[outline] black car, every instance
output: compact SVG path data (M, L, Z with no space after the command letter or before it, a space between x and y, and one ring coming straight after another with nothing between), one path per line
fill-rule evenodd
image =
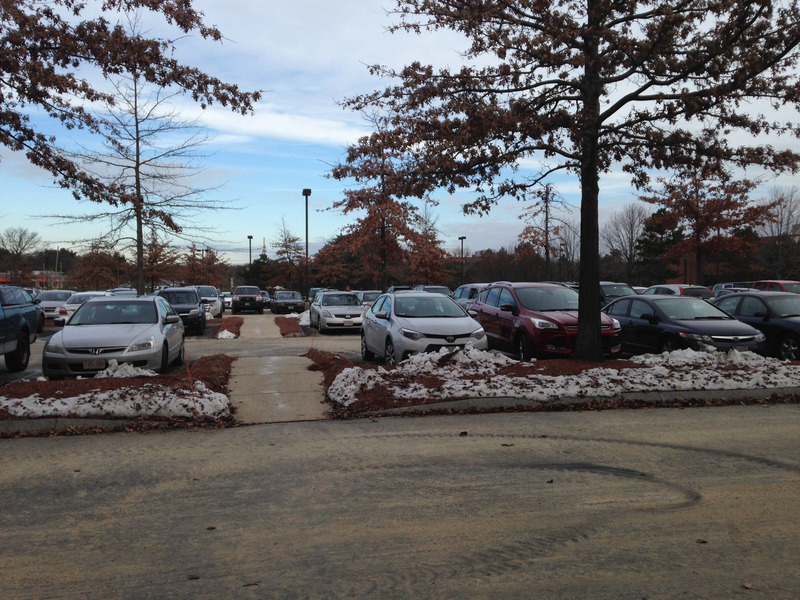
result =
M735 319L719 308L698 297L688 296L637 295L620 298L608 304L602 311L620 321L623 352L633 354L670 351L680 349L706 350L710 347L725 351L733 349L740 350L758 351L762 349L765 337L760 331Z
M201 335L205 331L206 323L206 311L196 287L172 287L159 290L154 294L165 298L176 312L178 313L187 331L192 330Z
M800 295L781 292L741 292L723 297L713 301L713 304L739 320L761 331L766 337L766 353L784 360L800 360Z
M301 294L296 291L276 291L272 296L271 312L276 313L303 312L305 309L305 302Z

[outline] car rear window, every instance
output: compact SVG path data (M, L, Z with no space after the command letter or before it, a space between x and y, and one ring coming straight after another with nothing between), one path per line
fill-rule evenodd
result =
M260 295L260 290L256 287L237 287L235 291L235 295Z

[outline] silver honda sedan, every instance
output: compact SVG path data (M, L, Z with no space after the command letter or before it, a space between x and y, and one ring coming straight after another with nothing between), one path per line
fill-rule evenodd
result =
M470 342L475 349L487 350L487 339L482 326L449 296L424 292L401 291L385 294L377 299L364 317L361 335L361 351L363 360L371 360L377 355L383 357L385 364L394 364L415 353L436 351L442 348L463 348Z
M184 329L180 317L165 299L159 296L121 297L108 296L89 299L79 307L68 321L57 319L55 324L64 326L46 342L43 352L42 365L44 375L51 379L80 376L91 376L107 368L112 358L119 364L129 364L140 368L163 372L172 364L181 364L185 358Z

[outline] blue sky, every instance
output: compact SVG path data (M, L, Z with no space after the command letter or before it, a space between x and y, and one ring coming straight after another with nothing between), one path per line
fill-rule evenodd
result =
M331 166L343 157L346 146L368 132L361 115L343 110L338 102L348 97L381 87L381 81L368 73L367 65L379 63L398 67L415 60L456 64L465 41L446 31L421 37L387 33L385 29L392 19L383 9L392 7L391 1L355 0L334 3L327 0L206 0L195 3L205 14L207 23L219 26L226 39L220 44L193 37L179 41L179 54L184 61L247 90L262 89L265 93L253 116L241 117L216 106L205 111L185 100L178 108L186 118L198 117L214 138L206 149L204 183L221 186L214 198L229 201L236 210L202 213L197 222L214 228L216 234L207 243L233 263L248 262L248 234L253 236L253 256L257 256L265 240L268 255L275 257L269 242L276 236L282 218L294 234L305 240L305 207L301 189L312 188L309 204L309 246L312 254L351 221L349 217L327 210L342 194L347 185L325 177ZM0 152L0 229L23 227L37 231L51 248L97 237L99 224L66 226L46 217L51 214L88 212L92 206L74 200L69 191L53 188L50 177L3 148ZM510 200L494 208L489 217L464 216L459 209L468 196L434 194L440 205L434 209L445 248L459 248L458 236L466 236L465 251L513 246L523 226L518 217L521 206ZM612 173L601 180L601 221L635 199L626 176ZM558 192L577 207L579 189L574 180L556 182Z

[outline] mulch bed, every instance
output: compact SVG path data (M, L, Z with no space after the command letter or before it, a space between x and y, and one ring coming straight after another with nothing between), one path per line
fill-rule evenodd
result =
M290 317L280 316L275 316L275 323L279 328L280 332L283 337L292 337L304 335L303 331L299 323L299 319Z

